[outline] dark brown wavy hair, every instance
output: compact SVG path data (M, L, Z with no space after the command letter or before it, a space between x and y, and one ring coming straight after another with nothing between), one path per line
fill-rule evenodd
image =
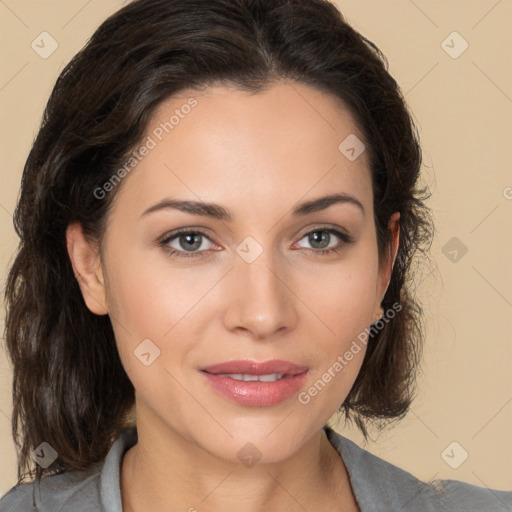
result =
M119 359L110 317L93 315L86 307L66 250L65 231L71 221L79 220L88 239L101 242L110 208L119 186L100 200L93 192L111 178L143 136L150 115L162 101L183 90L225 84L256 93L282 79L310 85L341 100L350 109L366 142L372 178L379 262L389 249L390 235L387 225L393 212L401 212L399 248L389 286L382 303L385 312L399 302L402 310L369 340L362 367L340 411L367 436L367 426L381 426L404 417L415 395L415 376L420 363L424 334L421 308L412 291L411 264L417 250L426 258L432 241L433 222L425 201L430 195L427 187L419 189L421 154L418 133L397 82L389 75L387 60L373 43L352 28L332 3L325 0L135 0L108 18L60 74L47 104L38 133L23 170L21 190L13 221L21 242L6 281L6 343L13 370L13 400L12 431L19 457L18 479L78 469L103 460L118 432L133 422L134 389ZM32 461L30 454L44 440L58 452L58 458L46 471Z

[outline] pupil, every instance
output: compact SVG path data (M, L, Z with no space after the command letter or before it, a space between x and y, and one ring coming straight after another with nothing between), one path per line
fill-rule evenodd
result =
M315 247L314 244L319 243L320 243L320 247L317 246L316 248L324 248L328 246L329 244L329 239L330 235L328 232L324 231L317 231L319 232L314 232L309 235L309 241L312 246Z
M181 235L180 240L180 245L186 250L197 249L200 247L201 243L200 239L201 235L197 234L184 234L186 235ZM183 244L183 240L185 240L186 244L190 244L188 246Z

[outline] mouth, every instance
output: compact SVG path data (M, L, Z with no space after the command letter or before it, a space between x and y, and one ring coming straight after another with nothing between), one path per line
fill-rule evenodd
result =
M206 367L200 369L201 373L212 388L224 397L241 405L262 407L275 405L287 399L300 390L304 383L310 367L286 361L276 360L261 363L247 360L245 361L231 361Z

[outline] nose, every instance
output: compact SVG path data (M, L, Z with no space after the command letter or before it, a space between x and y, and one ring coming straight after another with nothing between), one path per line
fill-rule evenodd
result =
M293 329L297 323L298 315L295 307L296 303L290 280L284 272L276 269L271 257L264 252L256 261L249 263L240 258L237 262L228 282L230 297L224 316L224 323L228 330L249 335L258 340L269 339L278 334L283 334Z

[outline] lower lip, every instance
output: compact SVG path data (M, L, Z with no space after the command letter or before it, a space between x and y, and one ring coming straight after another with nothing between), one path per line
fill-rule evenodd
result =
M208 382L214 389L227 398L241 405L257 407L270 406L280 403L298 392L305 382L308 371L272 382L248 381L241 381L205 372L201 372L206 378Z

